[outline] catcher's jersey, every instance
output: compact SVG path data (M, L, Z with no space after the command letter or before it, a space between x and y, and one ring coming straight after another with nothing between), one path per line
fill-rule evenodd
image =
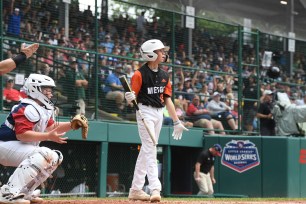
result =
M171 97L172 93L171 83L170 82L168 73L163 70L159 68L157 72L151 71L146 62L141 68L136 71L132 77L131 82L132 89L137 96L137 102L145 105L154 107L159 108L164 107L164 97Z
M27 131L36 129L40 121L32 122L25 116L25 110L27 106L33 106L30 104L20 102L22 103L20 103L14 107L7 117L5 122L1 125L0 130L0 141L10 141L17 140L16 134L21 134ZM46 127L48 127L54 124L54 120L51 116L47 121L47 123ZM42 112L37 112L40 113ZM44 116L39 116L42 117Z

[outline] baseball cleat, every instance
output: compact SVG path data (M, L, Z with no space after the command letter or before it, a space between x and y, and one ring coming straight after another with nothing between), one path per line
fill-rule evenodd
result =
M155 190L152 191L150 199L150 202L160 202L161 200L160 191L155 189Z
M149 195L142 190L136 190L130 189L129 195L128 198L129 200L133 200L148 201L150 200L150 195Z
M32 194L30 201L31 204L39 204L43 202L43 199L39 197L41 192L38 188L37 190L35 190Z
M17 195L9 194L4 194L6 195L1 194L0 199L0 204L11 204L9 203L14 204L30 204L30 201L29 201L22 198L26 195L22 194Z

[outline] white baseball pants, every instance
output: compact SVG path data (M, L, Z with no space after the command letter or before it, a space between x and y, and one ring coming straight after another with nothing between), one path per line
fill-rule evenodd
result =
M135 167L133 179L131 189L136 190L141 190L145 183L145 176L147 176L149 182L149 186L148 186L151 191L156 190L161 191L162 187L158 177L157 152L156 146L154 146L152 141L138 113L136 115L138 126L138 130L140 137L142 145L139 153ZM162 108L155 108L150 106L146 106L141 104L138 104L143 116L151 131L155 134L155 138L158 143L160 133L163 122L163 112Z
M36 146L31 143L25 143L18 141L10 141L6 142L0 141L0 164L4 166L7 166L16 167L24 160L36 150L40 146Z
M214 193L213 187L210 175L210 173L205 174L202 172L199 173L201 180L199 181L196 180L197 186L198 184L199 190L198 195L210 195ZM194 178L196 178L196 172L194 172Z

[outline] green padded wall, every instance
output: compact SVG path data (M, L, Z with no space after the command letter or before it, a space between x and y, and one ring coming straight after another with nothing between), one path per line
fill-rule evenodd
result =
M263 147L262 164L262 175L263 179L262 190L262 197L279 197L287 195L287 179L288 171L287 167L288 163L287 158L288 151L287 146L287 137L264 137L262 143Z
M287 140L287 150L288 148L287 157L288 164L287 167L288 168L287 175L287 197L291 197L292 198L296 197L300 197L301 188L300 187L300 183L301 171L299 162L300 144L301 140L302 139L293 137ZM277 169L274 170L277 171ZM306 173L305 170L304 173Z
M300 163L300 191L301 189L300 197L306 197L306 156L304 151L304 156L305 154L303 161L304 159L304 163ZM300 141L300 148L298 149L299 151L299 157L298 162L300 159L301 154L300 156L301 149L302 150L306 151L306 139L304 138L303 137Z
M219 193L232 194L238 194L247 195L251 197L261 197L261 185L262 171L261 160L262 156L261 151L261 137L256 137L234 136L229 137L219 137L219 143L224 147L226 143L230 142L232 140L249 140L256 145L259 154L260 164L244 172L240 173L226 166L222 165L220 161L218 162L219 170Z

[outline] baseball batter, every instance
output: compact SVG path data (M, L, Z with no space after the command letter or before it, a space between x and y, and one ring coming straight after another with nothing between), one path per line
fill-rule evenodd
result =
M147 61L143 66L134 73L131 80L131 84L133 92L126 92L125 95L126 100L130 103L137 98L139 108L143 115L144 119L153 133L155 134L155 140L158 141L159 136L163 121L163 107L166 106L169 113L174 122L174 131L172 135L176 140L181 139L183 130L188 130L183 126L178 118L171 97L172 93L171 82L170 84L168 73L161 69L158 64L167 61L169 47L165 46L160 40L154 39L145 42L141 46L140 51L142 58ZM137 119L138 129L142 145L139 153L134 172L134 175L129 194L129 199L134 200L140 200L144 201L149 200L152 202L159 202L161 199L160 192L162 188L161 183L158 178L157 157L156 147L153 143L138 113L136 115ZM142 189L144 185L146 175L148 179L151 196L145 193Z
M222 148L220 144L214 144L212 147L207 150L203 150L198 157L195 166L194 178L199 188L198 196L199 195L211 195L214 193L213 186L216 182L214 175L214 167L215 157L217 156L221 156L222 150Z
M6 120L1 126L0 131L0 165L17 167L9 179L8 183L2 186L0 192L0 203L17 203L22 204L37 203L41 203L42 199L38 197L41 190L35 190L38 186L46 180L62 162L63 156L61 152L56 150L52 150L46 147L40 147L39 142L49 140L61 144L67 143L67 138L62 136L71 129L70 122L54 122L54 107L51 100L52 95L52 91L55 86L54 80L47 76L38 74L31 74L26 80L23 88L26 92L28 98L20 100L22 101L13 107Z

